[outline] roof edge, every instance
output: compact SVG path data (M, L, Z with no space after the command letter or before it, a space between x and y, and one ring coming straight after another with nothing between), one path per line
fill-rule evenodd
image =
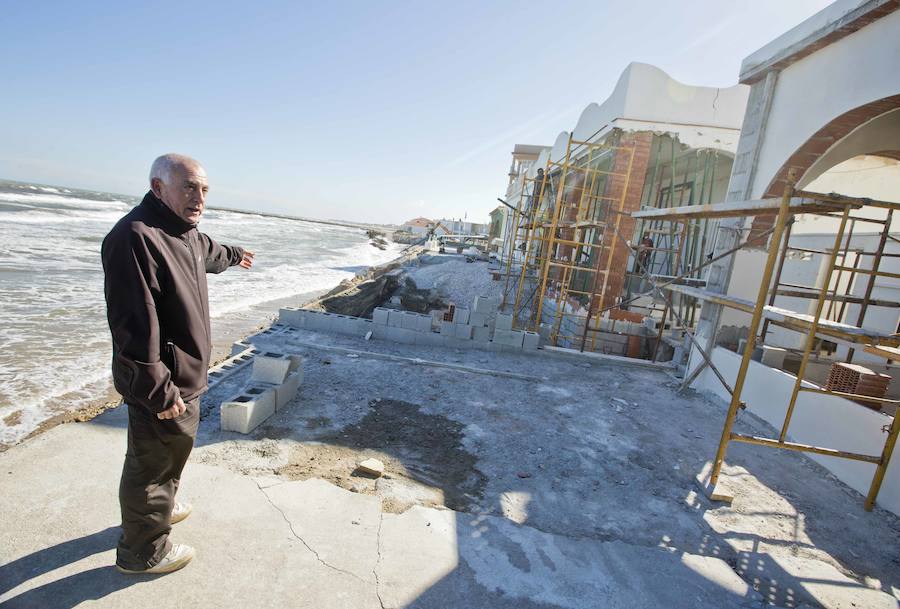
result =
M811 54L859 30L875 21L900 9L900 0L867 0L815 29L795 42L788 42L805 28L821 19L821 15L834 11L837 4L848 4L844 2L838 2L826 8L780 36L743 60L738 81L743 84L752 84L762 79L770 71L783 69ZM766 53L767 47L775 47L780 40L785 44Z

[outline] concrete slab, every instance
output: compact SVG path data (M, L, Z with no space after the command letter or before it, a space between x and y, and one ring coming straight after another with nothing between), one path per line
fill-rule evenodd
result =
M381 532L381 558L378 568L379 594L386 607L455 607L472 606L597 608L608 607L642 609L656 607L695 609L761 605L762 597L746 584L721 559L671 552L663 549L556 536L494 516L467 515L416 506L401 515L384 514ZM482 602L472 604L473 595Z
M788 607L801 603L838 609L897 609L898 603L894 597L869 587L844 575L832 566L816 559L756 552L741 552L738 556L736 571L749 582L773 604Z
M317 557L312 546L296 535L282 513L252 479L222 468L188 463L179 496L194 503L194 514L176 527L172 539L195 546L198 555L186 569L166 576L126 576L113 569L119 522L117 488L125 448L124 409L120 408L89 424L63 425L0 455L4 477L21 477L21 484L6 486L0 496L0 513L17 515L15 526L0 526L0 606L11 609L91 607L142 609L159 607L161 598L171 607L280 607L295 606L380 609L374 585L350 572L343 572ZM319 503L318 484L305 487L304 502ZM77 446L78 459L71 457Z

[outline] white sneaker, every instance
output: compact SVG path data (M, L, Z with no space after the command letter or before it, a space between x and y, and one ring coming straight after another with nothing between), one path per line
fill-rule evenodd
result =
M174 544L169 552L159 563L152 567L144 570L131 570L115 565L120 572L128 574L164 574L179 570L188 564L193 558L195 554L194 548L185 544Z
M171 524L175 524L184 520L192 513L192 504L185 502L175 502L170 521Z

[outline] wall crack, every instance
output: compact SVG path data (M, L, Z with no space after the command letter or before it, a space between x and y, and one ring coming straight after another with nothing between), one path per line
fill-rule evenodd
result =
M265 489L254 480L254 482L266 499L269 504L280 513L283 519L288 526L293 536L310 552L315 556L316 560L326 567L332 570L352 577L363 583L368 584L370 583L353 572L340 568L325 561L314 548L307 543L297 532L283 510L271 500ZM379 526L379 536L380 534L380 524Z

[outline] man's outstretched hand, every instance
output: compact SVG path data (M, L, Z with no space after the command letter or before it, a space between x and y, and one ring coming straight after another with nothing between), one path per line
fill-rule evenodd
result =
M179 416L185 412L186 406L179 395L176 401L170 408L156 414L159 419L173 419Z
M240 261L239 266L245 269L249 269L252 267L254 256L254 252L245 249L241 263Z

